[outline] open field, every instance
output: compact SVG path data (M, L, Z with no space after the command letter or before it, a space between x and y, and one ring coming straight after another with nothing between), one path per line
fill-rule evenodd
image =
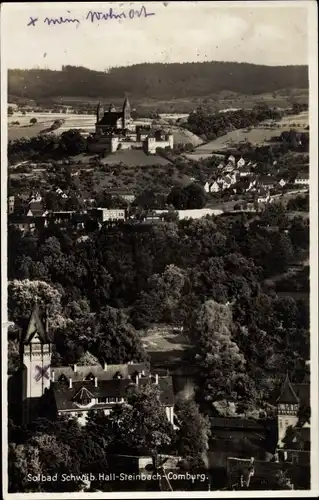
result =
M246 95L228 91L223 91L207 95L203 95L188 97L178 97L176 94L173 99L169 96L166 100L148 98L136 99L132 95L131 103L133 108L150 111L151 110L167 115L174 114L184 114L192 112L199 105L205 105L212 106L218 111L227 108L238 108L251 109L253 106L262 102L274 106L285 108L291 105L290 97L286 90L280 90L275 92L251 95ZM57 96L51 100L59 104L78 106L82 106L87 103L92 104L97 104L98 102L109 103L113 102L115 106L121 106L123 102L123 98L113 97L106 98L101 96L94 98L89 98L85 96L73 97ZM293 91L295 101L302 103L307 103L309 93L307 88L303 89L296 89Z
M307 111L298 115L293 115L283 118L276 123L278 127L268 128L271 122L263 122L258 128L246 129L239 129L231 132L205 144L203 144L196 148L195 152L187 154L187 158L197 160L210 154L214 154L214 151L219 151L231 147L235 144L243 142L248 142L260 145L264 144L271 140L272 137L279 136L284 130L289 130L293 127L294 129L304 131L306 126L309 124L309 115Z
M139 166L156 165L167 165L171 163L170 161L164 158L157 155L147 155L144 151L140 150L119 150L103 159L100 161L104 164L111 165L116 165L120 163L133 167Z
M170 326L166 325L159 325L148 329L142 333L142 341L145 348L148 352L180 351L183 351L189 348L189 344L183 333L179 331L174 329Z
M47 128L52 125L53 121L47 121L45 122L37 123L33 125L23 126L12 126L8 127L8 139L11 140L15 140L20 139L23 137L29 138L33 137L37 135L43 130ZM21 120L16 120L19 121Z

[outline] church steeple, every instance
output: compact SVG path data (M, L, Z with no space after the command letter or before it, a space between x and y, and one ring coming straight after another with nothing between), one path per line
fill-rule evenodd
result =
M125 97L123 105L123 111L128 110L130 111L130 103L128 97Z
M36 335L41 343L49 343L50 341L48 336L47 325L47 316L46 321L45 327L40 317L39 308L37 298L34 303L31 315L29 321L28 325L21 339L24 345L31 343L33 338Z
M287 374L282 386L281 392L278 398L277 399L277 404L299 404L299 399L294 390L290 381L288 373Z
M126 96L123 105L123 129L126 129L128 126L130 122L131 118L131 110L129 101L127 97Z

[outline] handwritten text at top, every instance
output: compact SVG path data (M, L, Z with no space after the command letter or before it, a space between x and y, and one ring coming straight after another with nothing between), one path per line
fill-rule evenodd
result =
M139 10L135 9L131 9L123 11L116 11L112 8L105 12L89 11L85 16L84 20L93 23L101 21L118 20L130 20L150 17L156 14L153 12L148 12L145 6L142 6ZM64 24L74 24L78 27L82 22L78 19L71 16L71 12L67 10L68 16L62 16L53 18L45 17L42 22L48 26L52 26ZM37 23L40 22L38 17L34 17L30 16L27 26L36 26Z

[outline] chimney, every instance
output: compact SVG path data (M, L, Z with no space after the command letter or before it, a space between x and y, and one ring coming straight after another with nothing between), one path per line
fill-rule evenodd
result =
M104 371L107 371L107 364L108 363L104 362Z
M155 376L155 383L157 386L159 382L159 378L157 373Z
M139 377L137 374L136 379L136 385L140 384L139 383Z
M72 389L72 378L70 378L69 381L69 389Z
M98 379L96 376L94 379L94 383L95 387L98 387Z
M53 383L55 380L55 373L53 369L51 372L51 379Z
M74 364L74 369L73 367L75 373L76 371L77 373L77 366L78 365Z
M46 306L45 313L45 331L47 335L49 332L49 321L48 306Z

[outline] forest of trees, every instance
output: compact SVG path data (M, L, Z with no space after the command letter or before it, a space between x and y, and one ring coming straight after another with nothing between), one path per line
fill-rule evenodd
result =
M307 300L279 297L269 284L276 274L285 272L290 265L307 257L309 242L309 229L307 221L300 217L289 219L281 205L270 205L257 220L248 224L246 217L224 218L212 218L167 222L157 225L135 226L127 225L90 231L88 239L79 241L75 230L64 231L52 224L41 232L23 236L13 228L9 229L8 269L9 279L9 318L17 325L10 335L10 349L14 360L18 330L23 328L30 313L30 305L36 296L41 308L49 306L51 327L54 331L56 345L55 364L74 363L88 350L100 360L112 363L147 360L148 356L142 345L139 330L157 323L184 326L194 348L192 362L197 366L202 387L208 387L200 393L200 402L230 397L249 405L257 398L266 398L280 376L288 370L297 379L304 374L304 362L309 358L309 314ZM231 366L230 360L234 355L234 381L225 382L224 361ZM213 356L218 352L219 344L223 354L221 367L207 358L210 348ZM224 374L219 384L216 369ZM278 226L279 231L268 231L269 226ZM208 377L213 377L215 385L208 383ZM208 369L207 362L213 363L212 372ZM267 289L262 285L265 280L269 283Z
M65 66L59 71L40 69L25 70L15 69L9 70L8 77L8 94L18 97L27 97L35 99L58 96L121 97L127 92L137 98L145 98L162 99L169 98L173 95L181 97L205 96L225 90L243 94L258 94L275 91L281 89L308 88L308 66L292 66L272 67L256 65L245 63L219 62L201 62L203 63L163 64L158 63L140 64L127 67L112 68L108 73L93 71L83 67Z

